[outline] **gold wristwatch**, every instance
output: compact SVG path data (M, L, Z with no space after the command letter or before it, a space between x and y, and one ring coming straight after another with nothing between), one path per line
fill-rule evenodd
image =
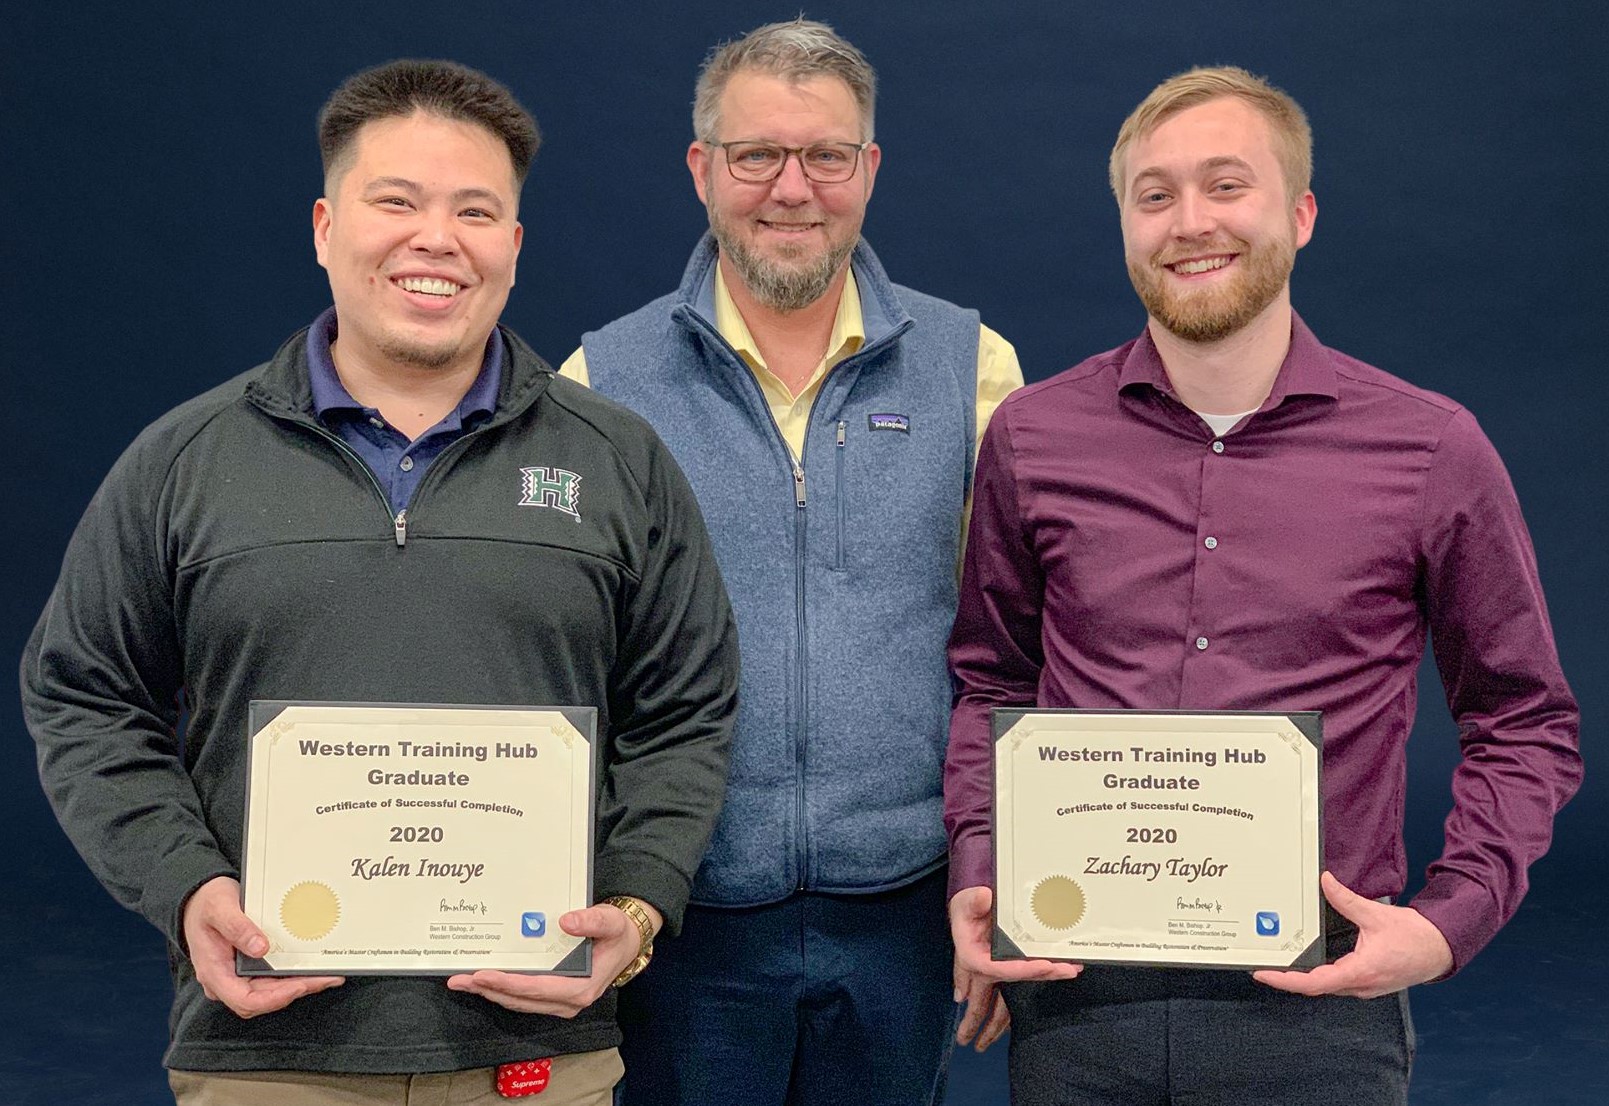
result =
M640 946L637 955L612 982L611 986L619 988L637 976L651 961L653 954L653 924L647 912L637 899L627 896L612 896L603 901L622 911L637 927L640 937Z

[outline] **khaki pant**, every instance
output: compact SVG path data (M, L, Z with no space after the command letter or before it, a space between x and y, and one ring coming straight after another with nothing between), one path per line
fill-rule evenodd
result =
M611 1049L553 1057L549 1085L538 1094L516 1099L502 1098L495 1089L495 1069L485 1068L446 1073L408 1074L354 1074L287 1071L217 1072L169 1071L169 1081L178 1106L521 1106L611 1106L613 1089L624 1071L618 1050Z

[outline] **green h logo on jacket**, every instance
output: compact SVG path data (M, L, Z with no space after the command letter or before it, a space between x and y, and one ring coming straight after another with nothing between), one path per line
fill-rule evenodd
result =
M521 468L523 496L519 502L520 506L549 507L560 511L580 521L578 509L580 475L570 471L542 466Z

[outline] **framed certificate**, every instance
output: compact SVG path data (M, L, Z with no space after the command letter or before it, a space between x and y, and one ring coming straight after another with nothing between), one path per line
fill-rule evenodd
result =
M1323 962L1325 951L1321 895L1321 719L1317 713L1167 712L995 709L993 715L995 959L1038 958L1094 963L1246 969L1311 967Z
M243 911L268 935L270 950L260 959L236 955L241 975L337 974L444 975L484 969L586 976L591 970L591 942L563 933L558 916L592 901L596 709L252 701L249 710L249 775L242 872Z

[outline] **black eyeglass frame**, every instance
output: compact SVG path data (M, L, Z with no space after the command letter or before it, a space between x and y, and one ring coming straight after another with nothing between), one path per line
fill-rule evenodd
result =
M730 142L704 143L708 147L721 149L730 175L741 183L769 183L777 179L783 172L789 159L796 158L806 179L814 183L844 183L852 179L858 170L860 155L873 143L869 140L861 143L837 142L820 142L800 147L790 147L762 140L735 140ZM774 173L766 177L741 176L735 171L730 153L733 147L762 147L781 151L783 155ZM849 172L841 179L821 180L811 174L803 155L807 151L822 148L833 148L852 151Z

